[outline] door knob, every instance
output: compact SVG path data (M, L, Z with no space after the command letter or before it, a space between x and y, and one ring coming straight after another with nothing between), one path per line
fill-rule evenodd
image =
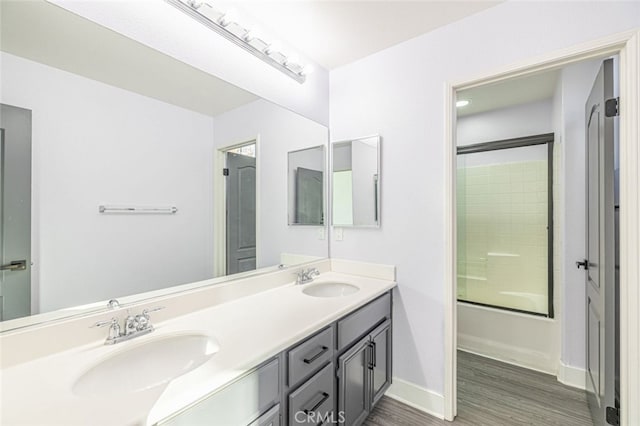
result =
M576 266L578 269L583 268L584 270L588 270L588 260L584 259L583 261L578 261L576 262Z
M17 271L26 270L26 260L20 260L16 261L13 261L8 264L0 266L0 271Z

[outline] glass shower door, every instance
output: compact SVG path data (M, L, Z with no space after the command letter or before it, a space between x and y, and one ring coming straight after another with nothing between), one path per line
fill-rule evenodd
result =
M552 316L552 283L550 250L551 236L550 145L546 144L471 152L458 155L457 184L457 206L458 254L457 258L458 278L458 300L471 303L547 316Z

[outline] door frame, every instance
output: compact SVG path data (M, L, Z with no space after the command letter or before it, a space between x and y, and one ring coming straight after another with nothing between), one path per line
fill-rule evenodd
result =
M213 277L226 276L226 195L226 184L225 179L220 178L226 165L226 152L247 145L255 144L256 174L256 268L261 258L261 245L259 237L260 233L260 216L261 184L260 173L261 169L260 152L260 135L243 141L217 148L215 154L212 181L213 179L213 251ZM224 236L220 239L218 236Z
M620 141L620 202L624 207L620 214L620 376L625 379L621 382L621 425L629 425L640 420L640 406L628 402L640 400L640 362L636 356L640 351L640 286L640 265L637 261L640 257L640 188L637 184L640 176L640 30L632 30L599 39L538 57L463 81L449 82L445 85L445 267L445 324L444 419L452 421L457 414L457 325L456 252L456 95L457 91L556 68L573 63L606 55L619 55L620 59Z

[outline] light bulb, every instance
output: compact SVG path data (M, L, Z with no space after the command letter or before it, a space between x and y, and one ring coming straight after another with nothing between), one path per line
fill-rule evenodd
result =
M219 23L224 27L226 27L233 22L237 22L238 20L238 16L236 11L234 10L228 10L221 18L220 16Z
M260 29L256 27L256 28L247 31L247 32L244 37L243 37L246 42L249 42L256 38L261 39L262 33Z
M290 55L292 56L288 56L285 62L285 65L291 64L295 64L299 65L299 60L297 56L295 55Z
M470 101L468 100L458 100L456 103L456 107L461 108L466 106L470 104Z
M265 53L268 55L270 55L276 52L280 52L281 48L281 46L279 42L275 41L271 43L270 43L268 47L266 48Z

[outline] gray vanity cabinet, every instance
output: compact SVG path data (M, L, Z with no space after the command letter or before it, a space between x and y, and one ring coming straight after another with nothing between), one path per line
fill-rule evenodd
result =
M280 415L281 417L280 409L280 405L278 404L267 412L262 415L262 416L248 426L280 426Z
M391 328L391 303L390 294L386 294L338 322L338 336L339 346L348 347L338 358L338 391L338 411L341 415L340 424L346 426L356 426L361 424L391 384L392 349ZM365 336L349 347L349 339L345 337L361 336L364 332ZM339 338L342 331L343 339Z
M371 342L371 353L372 359L370 360L371 380L371 404L375 405L387 390L391 383L391 351L392 347L391 330L391 321L387 320L370 334Z
M391 323L392 299L389 291L280 353L234 382L161 421L158 425L185 426L200 425L249 426L294 426L302 425L327 426L337 424L344 426L359 426L390 385L392 373Z
M353 425L360 424L368 415L370 408L369 388L368 385L369 365L370 341L368 337L359 342L341 356L338 361L338 378L339 382L338 395L338 412L342 414L340 420L340 424L347 425Z
M277 358L264 363L235 382L208 396L157 424L164 426L222 425L253 426L280 426L280 415L279 402L281 393L280 378L280 362Z
M315 375L288 396L289 418L289 425L321 425L331 421L334 416L335 391L333 363L329 363Z

